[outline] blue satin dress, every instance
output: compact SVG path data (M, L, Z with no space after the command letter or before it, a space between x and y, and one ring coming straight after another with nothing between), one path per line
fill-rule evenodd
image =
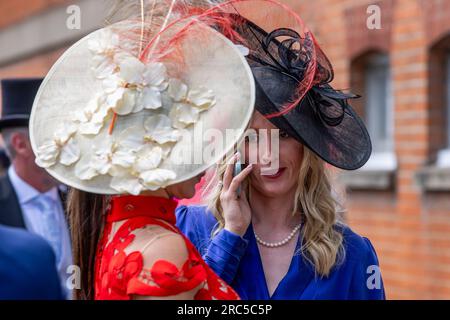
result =
M197 248L207 263L218 275L232 286L243 300L268 300L272 299L287 300L297 300L330 299L334 300L385 299L385 293L376 253L370 241L366 238L359 236L346 226L338 226L344 237L345 256L339 265L334 266L328 277L321 277L315 274L313 266L305 260L302 254L294 254L288 272L270 297L266 282L260 254L251 224L245 235L241 237L226 230L222 230L211 239L211 234L218 223L213 215L202 206L180 206L177 210L177 225ZM302 248L300 239L297 244L297 249Z

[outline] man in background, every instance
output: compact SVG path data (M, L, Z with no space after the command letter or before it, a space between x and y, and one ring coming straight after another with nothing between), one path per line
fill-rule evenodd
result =
M6 79L1 81L2 95L2 114L0 118L0 130L11 164L6 175L0 178L0 224L14 227L23 228L42 237L49 243L53 250L56 258L56 264L62 287L68 298L70 293L65 283L67 278L66 268L72 264L71 243L64 208L64 195L58 187L60 183L52 178L46 171L35 164L35 156L32 149L29 137L28 124L33 102L42 79Z

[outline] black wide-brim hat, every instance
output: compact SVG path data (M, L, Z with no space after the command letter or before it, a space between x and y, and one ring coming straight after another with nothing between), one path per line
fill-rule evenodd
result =
M42 82L42 78L23 78L21 79L5 79L1 80L2 100L2 114L0 118L0 130L13 127L27 127L29 122L30 115L33 103L37 92Z
M256 88L256 109L274 124L278 128L284 131L310 149L326 162L336 167L347 170L356 170L366 163L370 156L372 148L370 138L364 123L347 101L359 96L333 89L329 84L333 78L333 69L328 59L318 45L310 31L301 35L296 31L288 28L278 28L269 33L241 15L231 14L235 17L234 31L238 33L238 42L249 49L247 59L254 75Z

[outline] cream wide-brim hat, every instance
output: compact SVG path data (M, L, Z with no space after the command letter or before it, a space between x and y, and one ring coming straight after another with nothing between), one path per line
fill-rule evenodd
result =
M112 131L109 130L114 112L108 110L98 133L90 134L80 133L80 124L92 115L86 110L92 103L93 98L103 92L105 78L100 79L92 69L93 62L92 43L105 44L118 27L114 25L91 33L73 45L58 59L45 78L36 96L30 118L30 136L32 147L37 157L36 162L47 170L49 174L64 184L85 191L100 194L138 194L146 190L155 190L195 177L223 158L242 137L252 115L255 101L255 92L253 76L242 51L228 39L210 27L193 24L183 36L176 53L169 54L159 60L167 70L167 78L163 84L152 88L160 91L162 106L145 109L137 105L134 110L138 111L116 116ZM173 118L173 108L178 104L174 99L182 81L195 96L197 88L208 90L206 96L214 100L209 107L190 105L198 115L198 119L187 124L185 119L181 126L178 118ZM178 140L174 141L167 131L167 121L158 121L170 119ZM189 109L190 102L184 94L184 107ZM136 132L142 134L136 147ZM122 65L115 69L115 75L123 69ZM128 132L133 132L133 138L126 137ZM162 133L155 129L162 127L166 131ZM100 102L99 110L106 107ZM123 47L124 38L118 42ZM192 161L186 161L190 154ZM185 159L180 162L180 154ZM114 150L109 153L104 150Z

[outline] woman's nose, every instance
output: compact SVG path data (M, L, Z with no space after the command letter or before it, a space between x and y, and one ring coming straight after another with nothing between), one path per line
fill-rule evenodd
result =
M260 132L259 145L260 157L260 161L262 165L266 165L270 164L271 158L271 139L270 135L267 130L261 130Z
M266 152L262 155L261 160L261 164L264 165L269 165L271 161L271 156L270 152Z

